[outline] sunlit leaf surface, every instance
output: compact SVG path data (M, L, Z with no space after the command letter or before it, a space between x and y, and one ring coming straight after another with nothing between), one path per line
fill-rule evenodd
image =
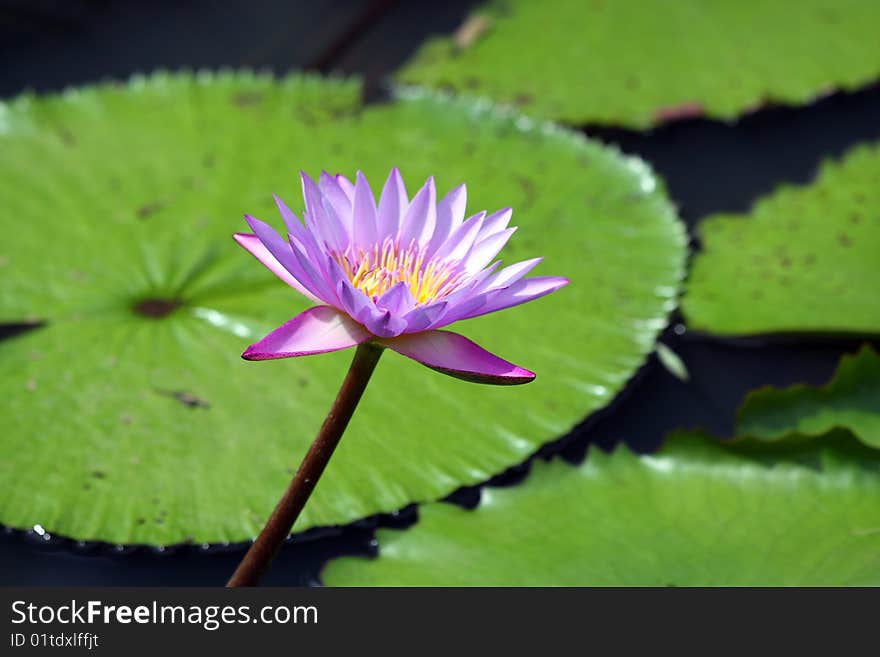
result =
M380 530L378 559L345 558L330 562L323 575L326 585L510 586L571 585L609 586L822 585L880 585L880 453L842 432L818 439L724 446L700 435L676 434L658 454L638 457L622 446L610 455L593 448L579 468L560 462L536 463L526 482L507 489L484 488L481 504L472 512L441 502L420 507L418 524L405 531Z
M660 184L642 162L567 132L541 126L483 105L424 97L364 109L355 83L293 77L278 83L248 74L159 75L120 85L74 90L61 96L21 98L0 107L0 192L4 238L0 244L0 322L43 321L43 327L0 342L0 483L0 522L17 528L40 524L52 534L122 543L223 542L253 538L277 500L319 426L346 371L352 352L264 363L243 362L238 356L248 344L308 306L229 238L244 228L244 211L279 225L270 193L279 193L298 213L302 208L296 171L364 171L371 181L381 181L393 165L400 166L412 194L430 173L443 191L466 180L472 211L512 206L519 230L503 254L507 263L543 254L537 273L568 276L572 285L544 300L455 326L488 349L538 373L537 382L516 390L477 386L439 375L393 353L386 354L334 459L296 528L343 523L419 500L434 500L465 484L481 481L515 463L607 403L644 360L676 299L685 253L684 233ZM142 304L159 299L176 301L171 307Z
M749 334L806 332L832 334L880 334L880 149L880 145L865 145L852 150L842 161L826 163L815 182L801 187L787 186L758 201L748 215L718 215L701 222L699 234L702 250L694 256L682 305L689 327L719 334Z

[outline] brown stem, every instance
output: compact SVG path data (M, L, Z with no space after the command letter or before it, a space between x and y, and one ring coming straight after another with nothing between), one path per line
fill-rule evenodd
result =
M382 348L369 344L362 344L357 349L349 370L333 404L317 435L289 485L260 533L227 583L227 587L255 586L268 568L293 526L311 494L338 444L362 395L381 354Z

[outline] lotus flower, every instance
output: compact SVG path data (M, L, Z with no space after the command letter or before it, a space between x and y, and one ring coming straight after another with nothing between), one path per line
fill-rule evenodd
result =
M466 187L458 185L437 203L435 185L431 177L410 201L397 168L390 172L377 204L367 179L358 171L355 184L343 176L322 173L317 184L306 173L301 173L305 209L303 223L277 196L275 200L286 227L287 241L261 220L245 216L254 234L238 233L233 238L283 281L319 305L306 310L247 348L242 357L248 360L266 360L331 352L369 342L392 349L433 369L469 381L497 384L519 384L531 381L535 374L493 355L462 335L438 329L454 322L483 315L534 300L563 286L569 281L559 277L525 277L542 259L534 258L499 269L500 261L492 262L516 229L507 227L513 210L506 208L489 215L484 211L465 219Z

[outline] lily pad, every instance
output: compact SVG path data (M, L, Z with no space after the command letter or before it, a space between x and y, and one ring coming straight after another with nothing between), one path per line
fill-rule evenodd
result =
M777 440L793 434L820 435L837 428L843 428L852 432L867 444L880 449L880 356L866 345L858 354L843 357L832 379L824 387L818 388L798 384L785 389L765 388L749 393L739 411L737 425L740 434L768 440Z
M245 229L244 211L278 224L271 192L301 211L297 170L362 171L378 181L396 164L414 189L431 173L442 190L466 181L473 211L511 205L520 230L504 252L511 261L543 254L539 272L568 276L572 284L562 292L524 307L456 325L460 331L494 352L538 372L538 381L519 390L475 386L434 373L392 353L384 355L347 433L296 529L332 525L438 497L504 470L608 402L644 360L675 301L685 256L685 235L660 184L643 163L571 133L480 105L428 96L381 106L362 107L357 83L296 76L284 80L232 73L154 76L47 97L23 97L0 107L0 197L4 209L0 321L38 320L45 326L0 342L4 412L0 416L0 522L17 528L41 524L48 531L80 539L153 544L236 541L253 538L284 489L330 405L353 354L344 352L285 361L250 363L239 359L244 348L309 305L233 242L231 233Z
M802 187L786 186L758 202L747 216L717 215L702 222L698 228L703 250L694 256L682 308L690 327L725 335L807 332L829 334L880 334L880 144L859 146L848 153L842 161L825 163L816 182Z
M440 502L420 507L418 524L406 531L379 530L379 556L372 563L360 558L344 558L328 563L323 578L328 585L510 586L571 585L611 586L820 585L879 585L880 573L880 453L843 432L808 441L724 445L700 435L676 434L658 454L640 457L620 446L612 455L593 449L582 466L537 462L525 483L509 489L484 489L482 502L473 512Z
M739 2L735 0L677 0L671 3L660 0L549 0L495 0L478 9L454 35L429 40L396 76L398 83L425 85L485 96L518 106L533 115L574 124L610 124L643 128L672 119L700 115L729 120L768 102L803 104L834 89L852 90L880 78L880 41L876 37L880 5L868 0L802 0L795 10L786 2Z

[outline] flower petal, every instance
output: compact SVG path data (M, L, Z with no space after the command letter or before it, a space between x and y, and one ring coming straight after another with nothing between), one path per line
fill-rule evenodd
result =
M555 291L569 283L568 279L552 276L542 276L522 279L504 288L484 293L486 300L485 304L472 312L456 316L454 321L472 318L525 303L536 299Z
M382 345L442 373L471 382L501 385L510 385L527 383L535 379L535 374L500 358L492 354L470 340L458 334L446 331L430 331L421 333L401 335L395 338L377 340L378 344Z
M319 298L313 294L284 267L269 251L255 234L241 233L235 233L232 238L284 282L312 301L321 302Z
M300 253L277 234L271 226L249 215L244 215L247 223L272 256L300 282L312 295L329 303L333 297L326 297L326 287L322 283L322 279L316 276L314 271L307 261L300 257Z
M365 250L377 242L377 210L373 193L364 175L359 170L356 177L355 192L352 213L352 244Z
M273 198L285 224L287 232L297 233L303 231L303 226L299 219L277 195L273 194Z
M538 264L543 260L543 256L515 263L504 268L497 273L485 279L475 290L475 292L482 292L504 287L509 285L519 280L533 269Z
M322 171L318 184L320 191L326 200L336 213L337 217L346 217L351 213L352 205L352 201L342 187L339 181L340 176L330 176L326 171Z
M487 216L483 222L480 233L477 238L477 242L481 241L486 238L505 229L508 225L512 216L512 208L508 207L495 212Z
M354 197L354 185L345 175L338 173L335 176L335 178L340 187L346 195L350 202L353 203Z
M404 319L407 323L407 331L413 333L425 330L429 328L446 312L448 305L446 300L425 306L415 308L404 316Z
M465 258L466 271L472 275L482 270L499 252L506 245L512 234L516 231L516 227L502 230L480 240L475 243Z
M380 241L388 237L396 237L408 207L409 201L404 183L398 169L394 167L391 171L383 188L378 206L377 222L378 236Z
M292 357L330 352L358 345L370 339L370 334L354 321L336 309L326 306L317 306L303 312L270 333L260 341L248 347L242 355L245 360L262 360Z
M448 192L437 204L435 229L427 250L430 255L445 242L454 230L460 226L463 220L466 207L467 192L465 184L461 184Z
M421 245L427 244L434 232L436 221L436 190L433 177L429 177L424 185L414 197L402 222L399 237L399 242L404 248L414 241Z
M403 316L415 307L415 300L409 288L409 284L405 281L400 281L385 292L376 301L377 307L383 310L387 310L398 316Z
M486 215L485 210L472 216L462 223L438 249L433 257L439 260L460 261L469 252L475 241Z

